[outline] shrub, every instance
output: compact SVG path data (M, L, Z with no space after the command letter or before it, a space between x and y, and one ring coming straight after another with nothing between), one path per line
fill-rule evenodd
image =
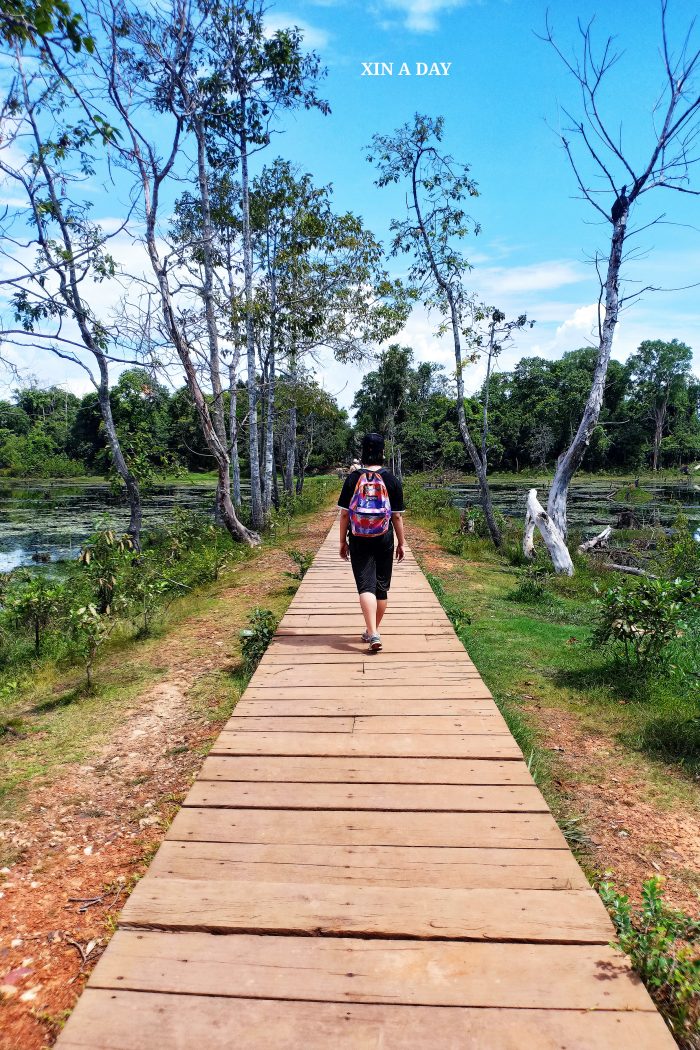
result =
M641 906L634 909L627 896L618 892L611 882L605 881L599 885L599 893L610 914L616 929L621 948L628 954L635 969L639 974L678 1038L698 1033L698 1014L700 1006L700 960L694 947L700 939L700 923L680 911L671 908L663 901L662 880L657 875L643 884Z
M16 590L11 590L5 595L4 602L6 613L18 626L29 628L33 633L35 654L39 656L43 634L58 616L65 602L65 590L62 586L52 583L42 576L32 577L22 586Z
M315 555L311 552L303 552L296 549L292 549L287 552L297 567L296 571L286 571L284 575L296 580L302 580L313 562Z
M697 612L700 595L700 585L691 581L678 579L669 581L646 578L634 583L625 583L608 589L597 602L598 622L592 638L593 645L612 645L629 669L647 675L667 665L673 643L677 642L688 628L689 622Z
M545 604L551 597L546 585L551 575L544 566L531 564L519 573L519 584L507 596L508 600L526 604Z
M131 537L127 535L119 536L110 528L105 527L95 532L81 551L78 560L83 567L90 582L97 610L101 615L110 613L116 594L119 577L130 567L135 553Z
M269 645L279 622L272 611L256 607L249 616L249 627L240 632L242 643L242 659L244 668L247 674L252 675Z
M88 691L93 688L92 671L99 650L106 641L117 623L112 617L101 615L94 603L74 609L71 609L68 615L68 626L71 639L75 650L82 659L85 669Z

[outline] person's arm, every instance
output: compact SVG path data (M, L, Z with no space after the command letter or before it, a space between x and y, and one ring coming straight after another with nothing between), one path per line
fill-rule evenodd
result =
M341 559L345 560L349 560L349 549L347 540L347 536L349 523L349 512L345 509L341 509L340 516L340 549L339 551Z
M396 558L398 562L403 561L405 556L405 542L403 516L402 513L392 513L392 521L396 536L397 541L396 552Z

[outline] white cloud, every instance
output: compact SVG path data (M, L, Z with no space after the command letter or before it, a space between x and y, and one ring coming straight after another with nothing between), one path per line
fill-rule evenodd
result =
M301 19L294 15L276 12L266 18L266 34L271 35L278 31L295 26L301 31L303 38L303 44L306 49L324 49L329 45L330 36L328 32Z
M409 30L419 33L434 32L438 27L438 16L463 5L464 0L388 0L387 7L403 12L405 17L404 24Z
M596 302L576 309L571 317L567 318L556 330L556 338L570 338L573 333L583 333L586 337L597 335L599 322L599 307Z
M498 302L500 296L519 293L523 294L528 293L551 290L590 279L590 271L580 264L569 260L550 260L523 266L501 267L483 267L474 271L473 278L483 293L491 293L486 296Z

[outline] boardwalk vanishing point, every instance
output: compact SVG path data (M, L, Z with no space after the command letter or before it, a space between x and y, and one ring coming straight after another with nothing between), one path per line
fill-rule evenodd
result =
M410 552L395 573L381 654L370 655L359 637L363 627L350 568L338 558L335 524L294 598L263 660L215 744L157 854L123 909L117 929L57 1043L61 1050L468 1050L671 1050L676 1044L624 955L609 945L614 935L607 913L575 861L499 711Z

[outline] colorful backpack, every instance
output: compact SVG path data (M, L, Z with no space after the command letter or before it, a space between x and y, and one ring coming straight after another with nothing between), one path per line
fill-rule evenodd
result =
M392 512L388 492L382 475L375 471L363 471L357 481L354 492L349 503L349 518L352 535L368 538L378 537L387 533L391 519Z

